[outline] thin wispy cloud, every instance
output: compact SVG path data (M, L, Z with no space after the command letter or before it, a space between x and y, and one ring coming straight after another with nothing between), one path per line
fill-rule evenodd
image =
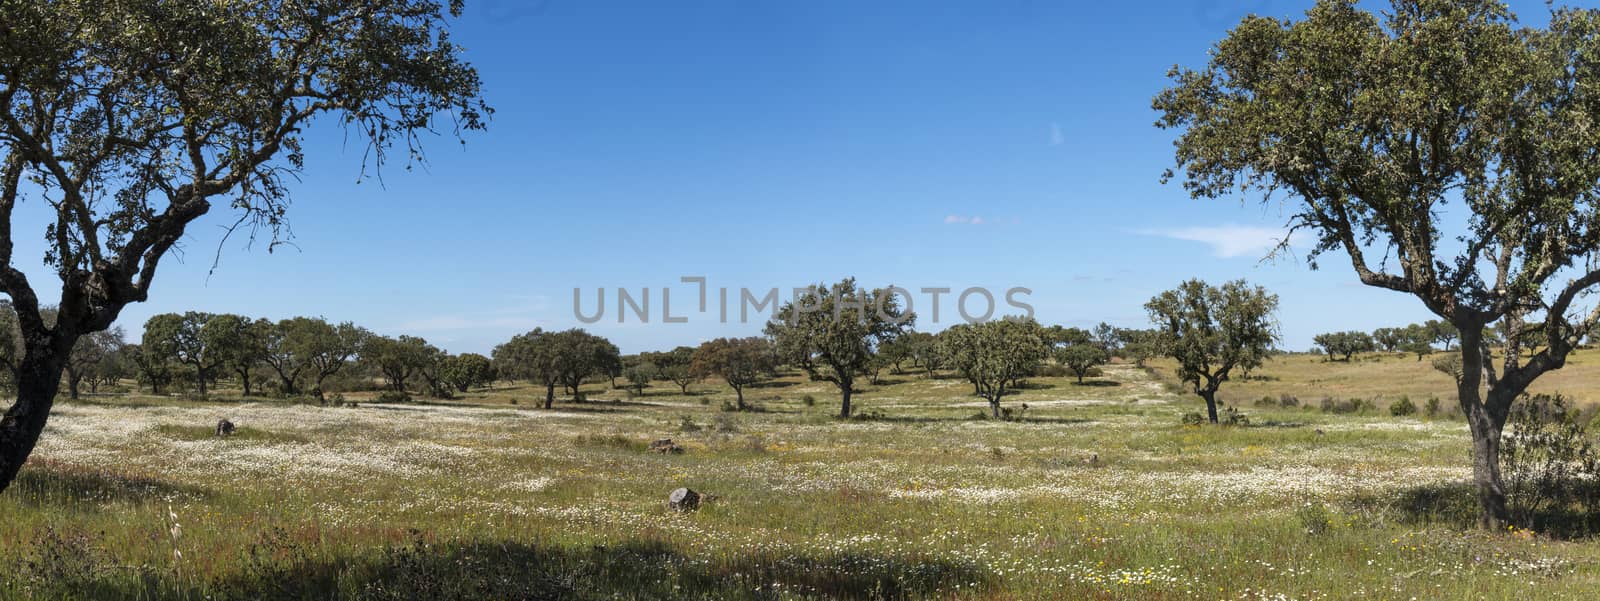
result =
M970 216L966 215L951 214L946 216L942 222L948 225L973 225L977 226L986 225L1017 225L1022 223L1021 219L1017 217L986 217L974 215Z
M1140 234L1205 244L1210 247L1214 255L1221 258L1232 258L1246 256L1257 258L1264 257L1282 242L1288 234L1286 230L1279 228L1227 224L1227 225L1139 230ZM1295 245L1296 240L1290 239L1291 246Z

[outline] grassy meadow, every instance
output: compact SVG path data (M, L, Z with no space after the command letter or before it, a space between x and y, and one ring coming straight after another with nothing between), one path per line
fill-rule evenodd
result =
M732 391L705 381L685 395L664 381L637 397L596 382L587 388L588 402L533 408L543 390L508 382L443 403L375 404L349 394L354 406L309 406L264 399L193 401L129 394L61 401L20 483L0 497L0 598L250 599L1510 599L1591 599L1600 593L1600 545L1511 532L1474 531L1466 427L1444 414L1395 418L1380 409L1340 415L1317 409L1320 397L1448 397L1449 379L1413 357L1368 357L1348 364L1286 356L1223 388L1223 398L1250 414L1245 427L1183 426L1181 416L1202 406L1169 380L1165 366L1113 365L1084 385L1059 377L1036 378L1008 401L1014 421L981 419L987 409L962 379L892 374L856 395L863 418L838 421L836 391L793 374L745 393L763 412L723 412ZM1600 353L1589 351L1540 385L1591 401ZM667 493L682 485L716 497L695 513L667 509ZM648 442L670 437L686 449L676 456L648 452ZM1255 406L1251 398L1299 396L1301 407ZM236 436L216 438L211 428L223 416L240 426Z

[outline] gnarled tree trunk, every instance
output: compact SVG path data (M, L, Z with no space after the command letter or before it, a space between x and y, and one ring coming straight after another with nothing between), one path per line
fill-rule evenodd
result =
M45 425L60 385L66 354L55 345L56 336L36 343L30 341L17 371L17 399L0 420L0 492L9 487L32 452ZM72 348L69 342L64 348Z
M1482 511L1479 520L1481 526L1487 529L1503 529L1509 522L1510 516L1506 491L1500 468L1501 438L1512 400L1522 391L1511 389L1515 384L1502 381L1491 381L1486 398L1481 390L1486 371L1486 361L1490 360L1481 341L1481 324L1457 324L1461 331L1462 372L1458 387L1459 402L1468 423L1472 440L1473 477Z

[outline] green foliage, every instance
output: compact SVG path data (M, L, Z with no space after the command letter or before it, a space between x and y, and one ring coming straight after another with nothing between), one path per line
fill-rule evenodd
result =
M1386 327L1377 329L1371 334L1377 349L1389 352L1399 351L1406 340L1406 334L1404 328L1396 328Z
M814 380L832 382L841 392L841 417L848 418L851 413L850 399L857 378L866 375L878 347L894 340L915 323L915 315L902 310L898 296L887 289L859 290L853 277L847 278L832 286L820 285L811 288L808 294L782 306L765 328L765 333L774 340L781 359L801 368Z
M772 377L777 367L777 355L769 341L756 337L742 338L720 338L705 342L691 354L690 372L697 375L721 377L736 393L736 408L741 409L746 407L743 395L744 388Z
M939 335L942 352L953 366L975 386L977 394L988 400L993 417L1000 417L1000 401L1017 381L1036 372L1041 362L1048 357L1048 350L1043 337L1043 329L1032 319L1007 318L975 324L958 324L947 329Z
M293 395L301 390L302 382L309 383L313 394L321 399L325 381L338 373L359 354L373 334L349 322L334 325L321 318L293 317L275 323L266 339L266 350L263 359L279 376L279 389L285 394Z
M1401 396L1398 400L1391 402L1388 409L1391 416L1397 417L1414 415L1417 411L1416 405L1406 396Z
M1296 509L1294 513L1295 519L1300 528L1312 536L1320 536L1326 533L1333 527L1333 515L1321 502L1307 502Z
M1056 360L1065 367L1077 378L1077 382L1081 384L1085 376L1089 375L1095 368L1108 362L1110 358L1109 353L1098 346L1086 344L1074 344L1058 349L1055 354Z
M362 351L361 360L377 369L386 380L389 390L402 393L408 391L407 384L412 378L442 359L443 352L420 337L403 335L398 337L374 336L367 341Z
M1431 363L1433 369L1450 377L1457 385L1461 381L1462 373L1462 360L1460 354L1448 354L1434 358Z
M1248 426L1250 423L1248 416L1234 407L1230 406L1224 408L1221 414L1220 424L1227 426Z
M1175 289L1160 294L1145 305L1151 319L1161 333L1163 352L1178 361L1178 377L1205 399L1215 422L1215 392L1235 368L1248 369L1259 366L1279 337L1273 315L1277 307L1278 297L1257 286L1252 287L1242 280L1225 283L1222 287L1213 287L1200 280L1188 280Z
M413 400L412 396L404 390L386 390L379 393L374 399L376 402L385 403L407 403Z
M1507 489L1507 497L1514 522L1522 527L1566 535L1590 533L1600 522L1600 449L1596 449L1582 412L1570 405L1563 396L1533 395L1514 404L1510 418L1511 434L1504 438L1500 459Z
M447 33L446 19L459 14L461 1L408 0L314 3L262 0L253 2L2 2L0 16L5 32L0 55L0 216L7 248L0 292L13 301L31 367L16 372L34 381L12 405L9 417L34 415L0 431L0 486L10 482L43 431L63 364L80 336L109 328L127 304L147 300L160 261L185 238L185 230L218 203L239 213L227 222L269 234L274 245L287 224L289 186L305 165L303 138L319 116L344 126L375 170L397 146L413 162L421 159L421 137L434 131L483 130L491 112L480 98L481 81ZM204 351L213 333L196 326L193 314L153 320L141 354L151 365L175 357L192 367L200 394L226 359ZM14 265L42 266L59 278L59 308L41 307L34 285ZM41 255L13 262L9 247L17 222L42 226L24 237L44 242ZM18 205L40 209L23 219L13 213Z
M637 357L637 362L647 362L656 366L656 378L670 381L679 386L681 392L687 395L689 385L702 378L691 368L696 347L680 346L668 352L659 352L643 353Z
M1134 362L1137 367L1144 367L1148 360L1162 355L1161 336L1159 331L1152 329L1120 329L1117 335L1122 344L1118 355Z
M446 384L452 387L458 392L467 392L471 387L489 384L493 381L495 374L493 365L490 359L480 354L472 353L464 353L460 355L445 358L440 369L440 376Z
M79 338L68 357L65 368L70 397L76 399L79 395L80 384L87 378L95 389L103 381L114 381L124 375L128 367L124 361L124 334L119 326L110 329L92 333Z
M642 395L645 388L657 377L658 369L653 363L642 363L625 369L622 373L634 395Z
M530 332L514 336L511 340L496 347L492 353L495 370L502 376L513 379L527 379L546 387L545 405L548 409L553 403L555 388L559 385L567 387L576 399L580 395L578 389L584 379L594 375L620 374L622 367L621 355L617 348L607 340L580 329L552 332L536 329Z
M1413 295L1452 326L1419 333L1404 349L1423 358L1435 343L1462 337L1461 405L1475 424L1475 463L1493 463L1496 439L1514 399L1542 374L1565 366L1567 356L1600 319L1600 313L1574 305L1600 285L1594 254L1600 243L1600 130L1590 125L1600 108L1600 10L1557 9L1544 26L1522 26L1500 0L1391 0L1391 8L1376 14L1349 0L1319 0L1300 21L1250 15L1229 31L1198 69L1173 68L1170 85L1153 100L1160 127L1179 131L1174 154L1185 189L1198 198L1229 198L1244 193L1293 211L1288 226L1313 237L1308 261L1338 250L1364 284ZM1508 518L1501 486L1493 470L1477 469L1486 526L1503 525ZM1529 361L1507 361L1497 374L1477 334L1493 322L1502 325L1506 355L1535 351ZM1382 250L1383 262L1368 260L1369 250Z
M1358 353L1373 351L1377 349L1377 345L1372 336L1364 332L1354 331L1339 332L1320 334L1314 337L1313 341L1315 345L1321 348L1331 359L1336 356L1342 356L1344 361L1349 362L1352 356Z
M908 359L919 367L930 377L947 363L947 359L943 353L943 349L939 346L937 336L931 333L910 331L906 332L892 340L890 344L897 347L902 348Z

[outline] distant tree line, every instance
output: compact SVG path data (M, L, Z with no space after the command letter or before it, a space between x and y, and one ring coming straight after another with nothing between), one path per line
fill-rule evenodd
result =
M1276 339L1268 321L1276 300L1237 281L1216 289L1196 281L1151 301L1152 329L1127 329L1101 323L1089 329L1039 323L1021 316L957 325L936 334L914 331L916 314L902 310L888 288L865 289L849 278L831 285L817 285L813 296L781 307L760 337L722 338L663 351L623 355L612 341L581 329L528 331L496 346L489 357L473 353L451 354L415 335L383 336L349 322L333 323L321 317L295 317L276 321L226 313L165 313L150 317L138 342L127 342L119 328L84 336L76 343L63 375L71 397L128 379L155 394L182 392L208 396L220 379L235 383L242 396L304 397L324 401L328 392L381 389L380 400L404 400L415 394L444 399L499 380L524 380L540 388L543 408L553 408L559 394L576 402L584 401L584 384L597 381L640 395L655 382L670 382L682 394L690 394L694 383L715 378L734 391L734 410L753 409L744 392L790 369L838 389L840 418L852 417L852 397L865 383L878 384L884 372L938 377L944 371L966 380L997 419L1005 414L1001 403L1034 376L1072 376L1081 385L1117 356L1140 366L1158 355L1180 359L1179 378L1192 384L1215 414L1215 390L1235 368L1245 372L1259 365ZM13 372L20 343L13 311L0 311L0 361ZM1239 325L1253 325L1258 329L1242 333Z

